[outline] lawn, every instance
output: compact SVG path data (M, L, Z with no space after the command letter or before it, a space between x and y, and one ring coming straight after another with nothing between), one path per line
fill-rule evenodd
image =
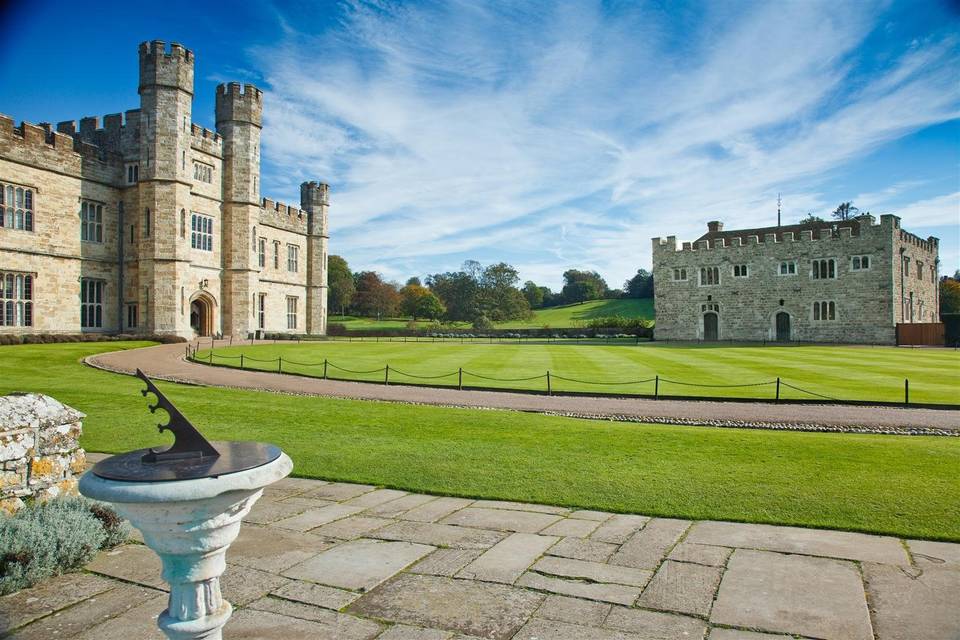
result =
M496 328L507 329L530 328L574 328L581 327L594 318L620 315L629 318L637 317L648 319L654 319L653 299L609 299L589 301L581 304L566 305L535 310L532 319L497 323ZM408 327L409 318L387 318L381 319L350 316L334 316L329 317L329 322L343 324L350 330L399 329ZM460 328L468 328L470 323L460 322L453 325ZM417 326L421 328L427 327L432 323L418 321Z
M337 378L383 382L383 367L389 363L392 383L458 385L460 367L464 368L463 385L468 386L545 391L547 370L551 372L551 390L629 394L653 394L656 376L660 376L659 394L771 398L776 394L776 377L782 378L781 399L818 399L816 395L793 389L789 385L835 399L903 402L905 377L909 377L911 403L957 403L960 386L960 354L957 350L846 346L748 346L648 343L623 340L617 344L573 343L546 344L427 342L314 342L216 348L214 363L229 366L241 366L239 355L244 353L243 367L276 371L281 357L283 371L322 377L324 359L328 360L328 376ZM694 383L702 385L761 385L727 387L689 386ZM197 356L205 361L209 352L201 349Z
M254 439L277 443L293 457L296 475L375 484L422 492L540 502L577 507L687 518L704 518L845 529L960 542L960 438L805 433L630 424L580 420L517 412L473 410L297 396L162 383L160 387L210 439ZM87 413L82 444L91 451L118 452L169 441L169 434L158 435L137 379L87 368L78 362L85 355L137 345L129 343L0 346L0 393L31 391L44 392Z

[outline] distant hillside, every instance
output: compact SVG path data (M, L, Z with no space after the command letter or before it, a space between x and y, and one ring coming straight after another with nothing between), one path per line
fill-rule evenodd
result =
M607 299L590 301L580 304L566 305L535 310L533 319L528 320L497 323L497 328L539 328L545 326L552 328L572 328L583 326L593 318L621 315L629 318L636 317L654 319L653 299ZM330 316L330 322L344 324L348 330L379 329L397 329L406 327L409 321L405 318L376 319L350 316ZM417 322L418 326L427 326L429 322ZM461 327L468 327L469 323L456 323Z
M639 317L650 319L654 319L653 299L608 299L589 301L584 303L559 306L536 310L532 319L524 321L514 321L496 324L500 328L534 328L546 326L553 328L569 328L582 326L594 318L620 315L628 318Z

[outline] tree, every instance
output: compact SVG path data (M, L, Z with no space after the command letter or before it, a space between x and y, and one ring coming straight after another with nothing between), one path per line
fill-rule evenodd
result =
M563 273L565 283L561 295L564 303L580 303L590 300L605 298L608 293L608 286L604 279L595 271L583 271L572 269Z
M414 276L408 279L405 284L408 285L406 286L413 285L422 286L422 283L419 277Z
M426 282L431 291L438 296L447 310L446 315L447 319L455 321L471 321L480 314L477 304L477 295L479 288L479 283L473 276L464 271L433 274L428 276Z
M356 290L353 307L359 315L378 318L396 315L400 300L396 285L392 283L385 282L378 273L370 271L356 273L354 277Z
M841 220L847 220L851 218L856 217L859 215L869 215L868 211L861 212L859 208L855 207L852 202L842 202L831 214L834 219Z
M353 276L345 259L338 255L330 255L328 259L328 304L333 309L338 309L341 315L345 314L356 292Z
M523 293L531 309L539 308L543 306L545 291L544 292L545 287L541 287L537 285L532 281L526 281L523 289Z
M421 318L433 320L442 317L446 310L438 297L430 290L418 284L408 284L399 291L401 300L400 307L403 314L409 316L414 320Z
M940 314L960 314L960 270L952 278L948 277L941 278L940 285Z
M654 294L653 274L642 268L637 270L637 274L625 282L623 289L627 297L632 298L652 298Z
M826 222L822 217L816 216L811 212L808 212L807 216L799 221L801 225L802 224L821 222Z
M518 271L510 265L502 262L487 267L483 270L480 280L480 287L478 295L478 305L482 313L495 322L530 317L530 306L523 294L515 286L519 279Z

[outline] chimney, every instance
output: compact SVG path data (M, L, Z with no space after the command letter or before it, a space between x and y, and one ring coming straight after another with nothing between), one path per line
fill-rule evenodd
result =
M723 223L719 221L709 221L707 224L708 228L708 232L715 233L719 232L723 230Z

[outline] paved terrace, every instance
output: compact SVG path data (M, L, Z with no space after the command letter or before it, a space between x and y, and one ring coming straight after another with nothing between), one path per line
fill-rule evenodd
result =
M543 505L420 495L370 486L288 478L266 489L227 555L224 594L236 607L225 638L344 640L778 640L790 638L845 640L957 640L960 636L960 545L820 530L706 521L691 521L568 509ZM0 635L21 639L161 640L155 618L167 606L158 558L144 545L130 544L99 555L84 572L65 575L0 599Z
M244 370L193 363L185 360L185 343L113 352L87 357L86 362L96 367L132 375L138 367L153 378L212 386L262 390L296 394L454 406L492 408L562 414L583 417L678 424L767 428L885 431L908 433L934 433L956 435L960 430L960 411L910 408L818 404L810 405L737 402L683 401L577 396L553 396L493 391L476 391L399 385L393 386L312 378L294 375ZM215 346L226 346L229 342L221 341Z

